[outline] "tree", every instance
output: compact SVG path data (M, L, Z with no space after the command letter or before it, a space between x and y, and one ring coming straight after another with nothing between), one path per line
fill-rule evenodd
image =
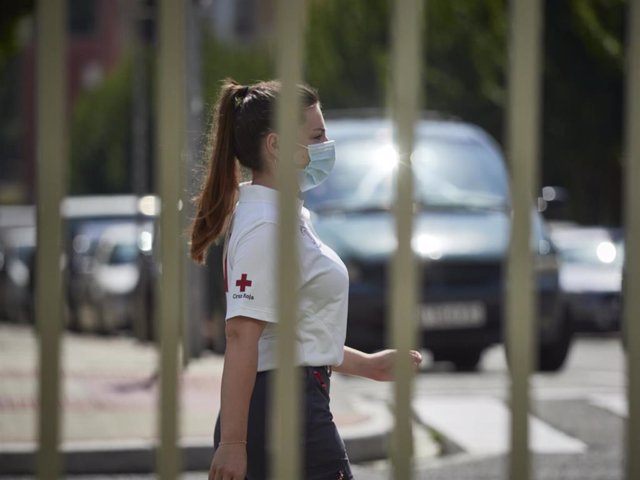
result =
M129 166L132 134L131 63L130 59L126 59L113 70L96 90L85 92L79 96L74 106L71 129L71 187L71 194L94 194L123 193L131 191Z
M623 48L625 8L623 0L573 0L569 2L556 2L549 0L546 4L544 103L544 122L542 142L543 176L545 183L563 184L570 190L573 218L585 223L619 224L621 209L621 140L623 112Z
M368 107L383 107L387 82L389 63L390 32L389 27L390 3L385 0L351 1L344 2L334 1L315 1L311 3L306 41L305 64L305 75L308 82L319 90L325 109Z
M562 184L567 187L573 199L570 206L572 219L586 223L617 224L620 220L620 164L621 150L623 35L625 4L623 0L546 0L545 7L542 148L542 184ZM427 108L444 112L481 126L503 143L508 37L508 2L504 0L428 0L426 12L425 58L426 72L424 90ZM307 41L306 70L308 82L319 88L325 108L366 107L384 107L389 65L390 35L389 28L390 2L385 0L316 0L312 5Z

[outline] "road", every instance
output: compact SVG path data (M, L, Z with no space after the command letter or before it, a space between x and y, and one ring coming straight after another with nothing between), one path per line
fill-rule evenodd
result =
M625 394L625 357L617 337L579 337L575 343L565 369L557 374L535 374L531 380L532 407L530 413L531 446L535 454L533 461L534 478L541 480L622 480L623 439L627 409ZM444 439L444 455L437 459L420 459L419 440L417 451L416 478L434 480L460 480L507 479L509 411L507 406L509 381L502 347L496 347L486 353L480 371L472 374L457 374L438 365L430 364L416 380L414 410L418 425L424 425L437 431ZM350 385L364 396L388 402L390 391L369 383L351 378ZM389 462L380 462L376 464L355 466L358 477L369 479L389 479Z
M625 357L617 337L579 337L574 345L565 370L555 374L535 374L531 379L532 408L530 414L531 444L535 454L533 460L534 480L623 480L622 465L624 428L627 412L625 393ZM443 480L507 480L509 410L507 404L509 383L502 347L496 347L486 352L479 371L475 373L455 373L445 365L431 363L427 358L423 371L416 377L414 405L416 444L416 479ZM367 400L389 404L392 397L391 385L350 377L345 380L347 389ZM388 460L353 466L356 478L367 480L389 479L390 468ZM422 449L420 439L427 429L434 430L442 438L443 454L437 458ZM78 480L117 479L151 479L151 475L95 476L72 477ZM183 474L183 480L206 479L206 472Z

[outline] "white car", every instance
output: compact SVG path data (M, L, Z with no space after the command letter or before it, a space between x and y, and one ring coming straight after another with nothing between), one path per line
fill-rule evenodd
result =
M559 225L551 229L551 237L561 256L560 284L567 301L568 314L575 329L585 331L614 331L620 329L622 273L624 250L621 231L600 227L588 227L573 225Z
M22 226L4 229L0 234L0 317L16 323L33 323L34 319L33 301L34 285L34 268L36 245L36 234L35 227Z
M108 333L132 327L136 314L138 289L141 277L140 266L141 255L150 254L152 244L152 232L150 224L123 223L112 226L105 230L98 241L92 265L92 273L89 287L91 306L95 316L92 321L100 333Z

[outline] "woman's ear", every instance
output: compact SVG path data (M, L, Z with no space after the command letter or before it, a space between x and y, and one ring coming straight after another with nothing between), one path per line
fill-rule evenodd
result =
M265 140L265 147L268 155L276 159L279 157L278 136L276 133L271 132L266 135Z

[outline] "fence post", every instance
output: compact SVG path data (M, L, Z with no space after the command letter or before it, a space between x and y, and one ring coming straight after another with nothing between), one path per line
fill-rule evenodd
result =
M415 255L412 246L413 224L413 190L412 158L415 123L418 116L420 99L419 90L421 86L422 44L421 30L424 18L420 0L399 0L394 2L392 58L392 82L391 101L395 140L398 153L397 184L397 197L395 209L397 248L392 263L391 309L388 321L393 346L398 350L398 359L408 358L410 348L414 348L417 322L416 289L417 275ZM412 365L407 361L397 361L395 365L394 402L395 425L392 438L391 451L393 478L409 479L413 477L412 399L413 387Z
M296 332L298 312L297 296L290 293L298 290L298 259L297 227L298 221L296 168L291 160L294 155L299 123L299 108L300 102L296 87L302 77L302 57L304 49L303 39L306 13L306 1L277 0L277 75L283 84L277 108L276 124L279 135L280 157L284 160L279 163L277 183L279 192L279 234L277 250L278 268L277 278L278 286L278 331L277 366L271 402L274 413L272 440L274 459L271 475L273 479L292 480L300 478L302 434L299 403L300 393L300 380L295 363L297 352Z
M35 308L39 353L38 436L37 475L39 479L59 479L62 472L59 450L61 417L60 400L60 338L63 322L63 290L61 270L63 227L60 207L67 187L67 157L68 147L66 105L66 49L67 2L63 0L37 1L37 37L36 41L37 77L37 231Z
M640 479L640 298L637 294L640 288L640 190L638 186L640 182L640 0L630 0L628 4L627 55L626 73L625 164L625 258L625 282L623 319L627 344L627 388L629 412L626 435L626 480Z
M510 31L508 85L507 134L506 141L510 172L513 215L506 282L506 337L510 363L511 389L511 448L508 478L527 480L531 477L531 465L528 439L529 379L532 368L536 363L536 339L537 331L535 327L536 309L533 259L531 243L531 219L533 203L538 182L537 175L537 166L539 150L540 101L540 60L542 17L542 8L540 0L512 0L510 6Z
M159 361L160 389L158 419L160 442L156 462L159 479L175 480L180 470L179 448L177 444L179 418L178 373L181 366L178 354L182 322L181 295L182 270L183 261L181 257L183 237L181 231L180 182L182 178L185 94L185 1L161 0L159 4L159 25L158 90L157 94L158 116L157 154L158 158L158 190L161 200L159 240L161 273L159 280L156 311L159 330L160 357Z

